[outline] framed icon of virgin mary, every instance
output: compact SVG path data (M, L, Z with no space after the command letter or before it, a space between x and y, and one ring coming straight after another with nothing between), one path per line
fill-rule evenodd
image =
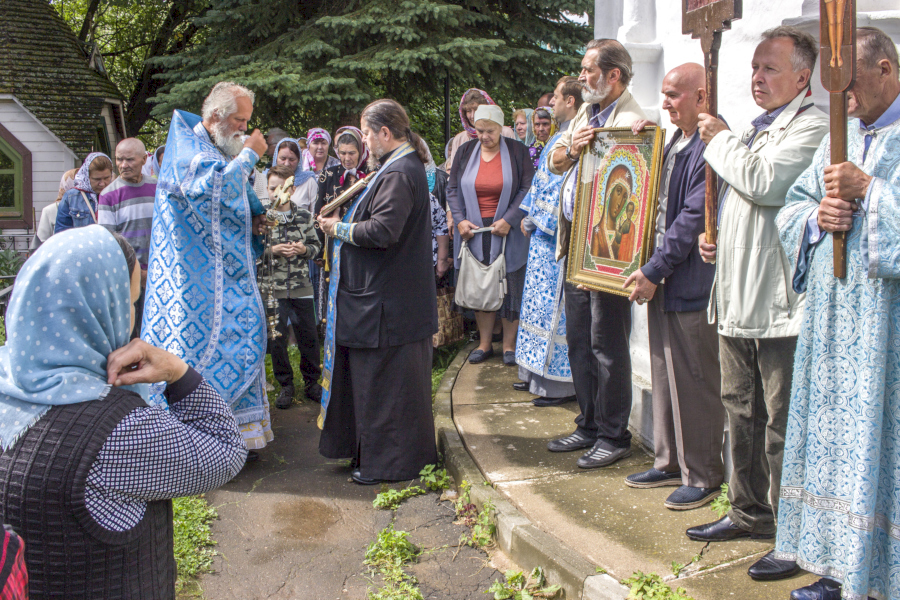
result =
M622 289L627 277L647 262L652 248L657 211L657 199L665 135L665 130L651 126L636 135L628 128L596 128L594 141L582 153L577 170L576 197L569 250L567 273L567 281L595 290L628 296L632 289Z

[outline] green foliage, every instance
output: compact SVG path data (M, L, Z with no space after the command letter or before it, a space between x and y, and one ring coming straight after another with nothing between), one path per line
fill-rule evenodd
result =
M698 563L701 559L701 555L697 553L691 560L688 564L682 564L675 561L671 562L672 571L674 576L677 577L691 564Z
M693 600L693 598L688 596L684 588L678 588L674 590L664 583L662 579L658 574L653 573L647 574L639 571L621 582L630 588L629 594L626 600Z
M373 503L373 507L377 509L388 510L394 510L404 501L409 498L426 494L427 492L419 486L411 486L400 490L389 488L385 489L377 495Z
M728 497L728 484L724 482L721 486L721 494L714 500L712 502L710 506L711 510L716 513L719 518L724 517L730 510L731 506Z
M373 568L373 573L376 571L381 574L384 584L382 588L376 591L370 590L367 596L368 600L424 600L416 585L417 580L403 571L403 565L416 561L422 552L408 540L409 533L404 531L396 531L392 523L379 533L376 541L369 545L365 557L365 564Z
M537 598L556 598L561 588L559 585L546 586L546 578L541 567L535 567L527 577L520 571L509 571L505 572L506 582L496 580L485 593L493 593L494 600L531 600Z
M605 569L601 567L597 567L596 566L595 571L597 574L605 574L607 573L606 569Z
M495 508L491 499L484 503L483 509L479 512L476 505L470 499L471 484L464 480L460 483L459 497L455 505L457 521L472 529L470 536L465 534L460 537L460 544L466 544L473 547L486 547L493 544L493 536L496 531L496 526L491 518Z
M15 277L23 264L22 257L10 247L0 249L0 276ZM0 290L7 288L13 284L14 279L0 279Z
M5 345L6 339L5 318L0 316L0 346Z
M419 476L422 483L428 488L433 491L441 491L450 488L450 478L445 468L438 469L437 465L429 464L424 467L420 472Z
M357 123L359 112L368 102L380 97L393 97L407 107L414 128L426 138L438 163L443 149L443 94L446 77L450 77L453 134L461 129L455 106L467 87L485 88L506 112L512 104L531 108L540 94L552 90L559 76L577 72L584 45L591 37L590 26L573 21L572 16L593 12L592 0L490 0L475 5L465 0L281 0L209 0L210 9L192 23L206 33L202 42L184 52L160 58L156 63L166 70L161 76L167 86L157 97L153 115L165 120L175 107L195 111L213 83L226 79L250 86L257 94L253 125L264 128L279 126L295 134L317 125L333 131L337 126Z
M433 355L432 378L432 397L433 399L447 369L462 347L467 343L465 339L459 342L435 349ZM436 154L434 157L436 161L441 162ZM433 153L436 148L432 148Z
M165 141L165 122L149 121L150 111L148 101L157 91L162 82L155 77L163 70L153 60L158 57L175 55L189 48L203 38L206 31L193 20L204 13L210 4L208 0L145 0L138 2L127 0L52 0L50 1L77 36L87 25L85 41L96 43L104 58L104 66L110 78L126 98L126 123L130 134L137 134L153 147Z
M216 552L212 549L216 543L211 537L210 522L218 517L216 510L208 505L203 496L194 496L173 499L174 527L174 553L177 565L178 580L175 587L180 590L189 580L202 573L209 572Z

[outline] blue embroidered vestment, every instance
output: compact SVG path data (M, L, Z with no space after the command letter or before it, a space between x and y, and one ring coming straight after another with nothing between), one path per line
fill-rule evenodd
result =
M230 160L210 140L198 116L175 110L170 128L155 201L142 336L145 341L180 356L203 375L231 405L239 425L262 420L267 399L264 387L264 362L266 343L264 309L256 284L251 215L260 211L259 202L249 185L248 178L259 157L247 147ZM161 386L155 386L153 402L161 402Z
M550 380L568 382L572 381L566 338L566 323L563 298L563 284L565 280L565 273L555 258L560 193L563 177L549 172L547 148L552 148L559 134L547 142L529 192L521 204L521 209L528 213L537 228L531 235L516 347L516 360L519 365L531 372Z
M782 244L795 270L794 287L806 285L806 310L796 350L790 408L785 445L776 550L780 558L794 559L805 569L843 582L843 598L864 600L870 596L879 599L900 598L900 119L877 130L863 163L864 138L855 119L849 123L848 157L874 179L868 190L866 210L856 213L847 240L847 278L833 277L833 249L831 235L806 248L807 222L824 194L823 170L829 164L830 140L825 137L810 166L793 185L777 218Z

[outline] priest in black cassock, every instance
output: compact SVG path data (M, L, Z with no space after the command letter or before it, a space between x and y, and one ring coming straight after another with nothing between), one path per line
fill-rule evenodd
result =
M363 110L360 126L370 153L370 167L379 168L365 191L352 204L342 219L334 213L317 218L324 233L335 238L329 292L320 442L319 451L325 458L353 458L352 480L363 485L386 481L414 479L425 465L437 462L431 399L432 337L438 327L431 245L431 213L428 184L424 164L427 159L425 143L411 131L408 117L402 106L393 100L377 100Z

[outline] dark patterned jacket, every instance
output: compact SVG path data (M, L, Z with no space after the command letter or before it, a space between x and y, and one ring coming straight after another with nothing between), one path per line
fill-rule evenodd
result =
M258 272L261 292L266 295L270 282L269 267L270 263L273 270L271 281L275 298L300 298L312 296L313 290L309 275L308 261L317 256L321 247L321 243L315 229L311 213L307 210L291 204L291 212L284 213L287 222L274 227L270 236L270 245L266 250L263 266ZM290 242L302 242L306 247L305 254L287 258L271 254L271 246Z

